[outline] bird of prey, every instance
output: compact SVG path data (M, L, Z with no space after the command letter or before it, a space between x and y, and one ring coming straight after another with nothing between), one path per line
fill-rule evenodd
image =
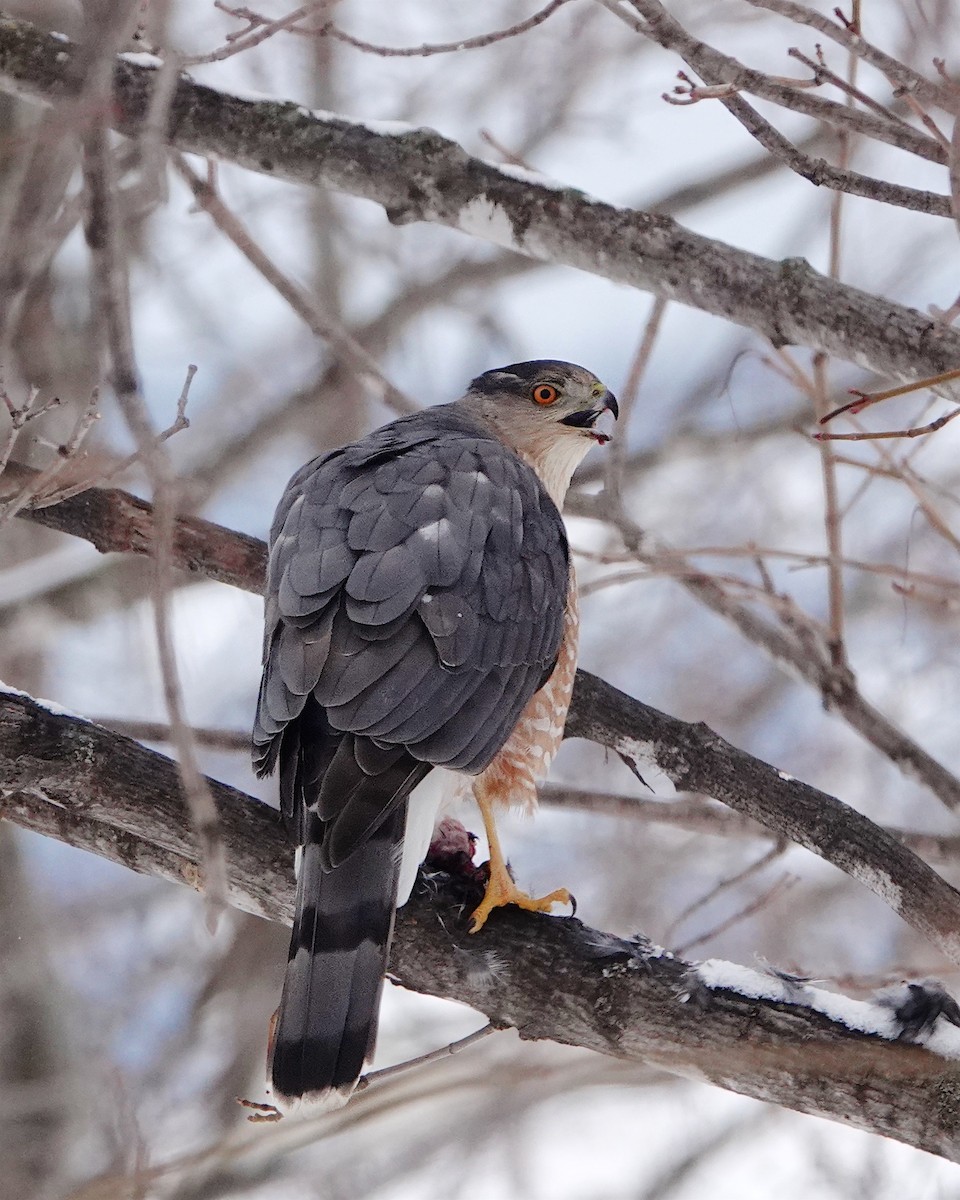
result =
M570 898L564 888L535 899L516 889L498 840L492 810L509 806L530 807L560 743L575 676L579 623L576 587L560 510L574 469L591 447L610 438L596 423L606 410L618 415L616 398L592 373L566 361L536 360L489 371L474 379L462 399L398 419L359 441L311 460L290 479L272 523L266 593L263 671L253 736L254 765L261 777L279 766L281 813L299 849L296 907L288 965L273 1035L271 1086L276 1105L289 1111L305 1100L344 1102L374 1049L379 1003L396 908L407 900L416 867L426 854L436 806L411 794L435 766L469 776L489 845L489 884L472 920L477 931L494 907L511 903L540 912Z

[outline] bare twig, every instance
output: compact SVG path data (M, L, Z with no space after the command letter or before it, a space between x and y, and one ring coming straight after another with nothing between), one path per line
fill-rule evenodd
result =
M140 387L131 329L128 284L107 127L103 116L93 122L83 137L84 179L87 196L86 232L92 260L94 309L101 339L107 354L116 398L137 445L153 487L156 523L153 549L155 626L164 694L180 762L185 797L204 850L203 860L211 919L226 902L226 864L212 794L201 771L189 725L184 714L171 626L169 601L174 582L173 542L177 513L175 480L163 447L157 439ZM109 37L98 70L102 103L97 111L106 114L112 92L113 59ZM189 376L181 400L185 406ZM119 28L109 31L119 38Z
M794 46L788 49L787 54L807 66L814 72L816 84L828 83L842 91L851 99L855 100L884 118L900 124L908 128L912 128L907 122L861 90L849 76L846 80L828 68L820 53L817 59L811 58ZM851 56L850 63L854 65L857 61L856 56Z
M237 34L229 35L224 45L210 52L185 58L182 63L187 67L219 62L255 47L280 32L291 29L301 21L331 7L338 0L318 0L301 6L274 20L258 19L254 21L248 10L231 8L215 0L215 7L229 14L249 21L249 29Z
M941 144L948 156L949 162L950 148L950 140L943 132L933 119L912 94L901 89L897 95L906 105L921 121L931 134Z
M498 140L487 130L481 129L479 135L482 141L489 145L500 157L502 161L529 171L536 169Z
M135 465L144 462L144 453L141 448L117 462L105 467L99 463L96 471L83 478L54 490L45 490L32 502L31 507L40 508L56 504L88 490L94 485L101 486L112 481ZM182 389L177 401L174 419L169 426L154 435L153 446L159 446L178 433L190 428L190 422L186 415L190 387L197 370L196 364L189 364Z
M823 431L814 432L811 436L820 442L847 441L873 441L893 439L907 439L920 437L937 432L960 415L960 407L924 425L889 431L838 433Z
M949 145L949 168L948 175L950 190L951 209L955 224L960 232L960 114L954 120L952 135Z
M46 503L54 502L58 495L54 485L68 464L75 462L80 453L87 435L99 418L99 391L95 389L88 404L78 414L71 431L63 443L55 447L55 457L48 467L25 482L18 494L0 505L0 525L27 507L39 507ZM59 402L55 400L30 413L26 419L38 416ZM0 455L0 473L6 467L8 459L6 455Z
M935 83L897 59L867 42L858 31L847 25L834 21L820 12L790 0L746 0L754 7L777 13L799 24L813 27L882 72L891 82L906 93L914 95L921 103L937 106L953 113L960 111L960 95L949 85Z
M10 426L0 446L0 475L6 467L15 446L18 435L25 425L41 416L52 408L56 407L61 403L57 397L51 397L46 403L38 403L39 389L31 389L23 404L17 404L9 394L0 366L0 400L6 410Z
M700 934L677 947L675 952L681 955L714 939L769 905L797 883L798 877L785 872L779 879L752 900L746 903L734 913Z
M421 1066L446 1059L486 1038L498 1030L490 1022L466 1036L434 1050L397 1064L368 1073L361 1078L357 1086L359 1091L396 1075L404 1074Z
M172 729L168 723L133 720L109 717L99 719L98 723L113 731L142 742L168 743L172 741ZM192 733L197 745L210 749L247 753L250 748L250 733L223 728L213 729L193 726Z
M703 894L687 905L674 918L663 934L664 942L669 944L673 939L677 929L680 925L712 902L726 891L739 886L754 875L762 871L784 853L787 843L779 842L752 862L731 875L724 877Z
M639 392L661 325L668 301L660 297L656 297L647 320L625 384L619 396L620 410L617 433L610 446L604 484L605 493L609 495L611 503L618 508L622 508L622 489L624 465L627 455L630 422Z
M691 35L672 17L658 0L629 0L629 5L639 16L635 19L615 0L599 0L606 8L640 34L677 53L711 86L728 85L784 107L814 117L838 128L865 135L937 163L945 163L946 157L937 140L902 123L867 112L851 110L848 106L811 94L809 90L786 84L763 73L747 67Z
M916 499L919 508L923 513L930 526L931 530L944 540L954 552L960 554L960 538L935 506L929 494L929 489L925 481L920 478L904 456L899 461L895 461L882 440L872 442L872 448L883 463L896 469L900 479Z
M708 82L708 88L694 88L693 98L717 98L763 147L800 175L816 185L933 215L950 216L949 197L875 179L850 170L831 166L822 159L811 158L792 144L741 97L740 91L752 91L764 98L785 104L784 94L801 97L800 81L785 82L753 72L688 35L654 0L650 10L656 18L653 26L635 20L614 0L599 0L637 32L678 50ZM890 113L888 123L916 135L911 127ZM830 101L820 101L842 113L845 107ZM931 145L936 145L943 161L946 155L936 140L928 139ZM769 88L762 88L754 77L767 81ZM733 73L735 80L722 81L721 76ZM799 102L788 107L803 107ZM872 129L863 131L878 136Z
M218 229L226 235L249 261L304 321L317 337L329 343L333 350L363 378L375 384L385 404L401 415L419 410L419 406L391 383L370 353L340 324L321 311L315 303L272 262L236 217L227 208L209 183L196 173L181 155L175 155L174 162L175 168L191 189L198 203L213 219Z
M820 457L824 494L824 525L827 547L827 569L829 612L829 649L833 666L842 671L848 670L847 665L844 634L845 618L844 603L842 530L837 488L836 465L832 448L826 444L820 444ZM814 389L812 395L816 413L822 413L828 402L828 391L825 356L818 354L814 360ZM832 225L839 229L839 209L833 208L831 218ZM831 238L836 254L839 254L839 232Z
M854 395L855 399L831 410L818 420L822 426L841 414L848 413L858 415L868 407L885 400L908 394L927 388L933 388L942 384L960 379L960 369L945 372L901 386L875 393L867 393L857 389L850 389L850 393Z
M854 195L929 215L950 216L950 197L882 180L845 168L833 166L822 158L813 158L796 147L739 95L738 90L724 85L712 93L763 148L797 174L816 186L823 186L839 193ZM702 95L707 89L698 89L698 95ZM663 99L677 100L665 95Z
M529 17L503 29L446 43L425 43L418 46L404 47L385 46L368 42L340 29L331 22L307 29L295 29L291 31L310 36L325 36L330 37L361 51L380 57L427 57L440 54L458 53L466 50L482 48L523 34L539 26L570 0L550 0L547 4ZM218 2L217 7L250 21L257 18L248 8L230 9ZM295 24L307 14L306 9L325 6L321 5L306 6L295 13L299 14L295 19L284 18L284 27ZM269 27L278 26L280 22L269 22Z
M924 781L950 809L960 808L960 781L866 700L858 690L852 672L837 667L812 622L807 619L802 627L773 628L769 621L725 593L721 584L690 562L677 566L676 551L646 534L643 529L630 520L612 513L601 497L582 495L568 498L566 508L571 513L615 522L630 553L649 567L673 574L696 599L728 620L745 636L793 675L798 674L820 692L826 705L839 713L873 745L905 771Z

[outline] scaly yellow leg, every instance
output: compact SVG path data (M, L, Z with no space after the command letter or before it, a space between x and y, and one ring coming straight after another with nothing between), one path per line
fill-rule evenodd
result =
M549 912L554 903L574 904L573 898L567 889L560 888L540 898L534 898L518 889L511 876L499 842L491 805L478 788L474 794L480 810L489 847L489 867L490 875L482 902L472 914L470 933L476 933L481 929L494 908L512 904L528 911Z

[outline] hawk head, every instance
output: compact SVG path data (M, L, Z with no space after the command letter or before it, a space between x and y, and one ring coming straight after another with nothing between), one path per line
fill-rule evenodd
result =
M596 376L581 366L557 360L532 360L488 371L474 379L461 402L485 422L501 440L532 466L559 507L562 502L574 470L591 447L610 441L610 433L598 426L599 419L609 410L616 419L619 410L616 398Z

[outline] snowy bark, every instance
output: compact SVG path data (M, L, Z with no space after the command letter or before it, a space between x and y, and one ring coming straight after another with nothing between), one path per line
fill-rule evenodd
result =
M882 1007L834 998L841 1020L819 1009L825 993L736 968L712 977L707 963L700 973L672 956L589 929L579 921L506 911L496 913L479 936L468 935L462 908L443 890L421 892L400 912L390 974L405 987L467 1003L528 1039L549 1039L629 1060L641 1061L787 1107L839 1120L960 1161L960 1063L948 1055L960 1052L960 1033L937 1030L945 1053L900 1041ZM102 727L53 710L21 694L0 692L0 816L142 872L198 887L200 853L182 801L178 771L174 762ZM291 855L275 810L230 787L209 781L220 812L232 904L272 920L290 921L293 902ZM768 981L757 996L735 984L751 977ZM854 1023L847 1015L860 1011L865 1019Z
M572 188L470 156L460 145L431 130L356 122L338 115L314 113L290 102L245 99L202 86L183 75L171 96L166 139L178 149L226 161L291 182L332 188L378 203L393 223L430 222L454 228L532 258L582 269L677 301L752 329L778 345L794 344L820 350L885 375L910 379L942 373L960 363L960 333L921 313L823 276L802 259L774 261L694 233L667 216L609 205ZM0 17L0 86L49 102L74 95L80 86L77 48L60 35L45 35L27 23ZM125 134L141 133L148 114L152 86L161 74L138 56L118 58L112 123Z

